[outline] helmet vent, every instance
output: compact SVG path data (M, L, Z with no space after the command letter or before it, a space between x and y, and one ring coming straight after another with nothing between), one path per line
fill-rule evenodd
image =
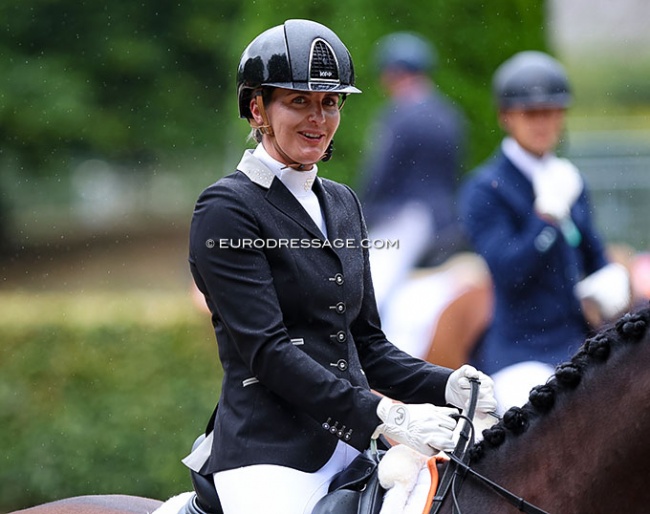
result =
M318 38L313 41L310 56L310 76L309 81L310 89L315 90L327 90L332 88L332 85L340 85L338 64L335 54L329 44L323 39Z

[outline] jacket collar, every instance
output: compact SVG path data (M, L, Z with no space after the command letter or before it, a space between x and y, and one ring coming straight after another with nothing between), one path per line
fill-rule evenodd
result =
M298 223L314 237L324 241L325 237L299 202L288 189L269 168L253 155L253 150L247 149L244 154L237 168L254 183L268 190L266 197L271 204ZM330 227L328 214L330 210L327 204L329 197L317 193L321 185L318 177L314 185L314 190L320 200L329 233Z
M274 178L276 178L272 171L259 160L253 156L253 149L246 149L244 154L237 167L237 169L243 173L254 183L266 189L270 188Z

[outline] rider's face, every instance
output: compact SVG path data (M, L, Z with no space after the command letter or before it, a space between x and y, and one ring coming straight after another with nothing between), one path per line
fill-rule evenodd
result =
M274 136L265 135L263 140L265 149L275 159L286 164L293 164L286 162L287 158L279 153L273 144L269 144L268 137L276 137L278 145L289 158L298 163L314 163L319 161L325 152L339 126L340 118L339 103L340 95L336 93L298 91L278 88L273 91L272 99L266 110L270 124L273 130ZM258 109L252 104L252 112L258 123L257 117L259 113Z
M518 108L500 111L500 121L503 127L523 148L531 153L540 157L546 153L554 150L560 139L564 127L565 109L561 108L551 108L523 109Z

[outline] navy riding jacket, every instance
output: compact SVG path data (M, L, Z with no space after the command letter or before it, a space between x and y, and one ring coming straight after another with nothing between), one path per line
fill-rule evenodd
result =
M495 305L493 320L482 342L475 362L485 373L493 373L509 365L530 360L556 365L570 357L584 340L588 328L573 288L577 282L607 264L602 243L593 226L591 208L586 190L583 191L571 209L571 217L581 234L581 242L576 248L567 242L558 227L543 220L535 214L533 205L535 197L531 181L499 150L493 158L473 172L461 189L459 204L462 220L469 239L478 253L487 261L494 283Z

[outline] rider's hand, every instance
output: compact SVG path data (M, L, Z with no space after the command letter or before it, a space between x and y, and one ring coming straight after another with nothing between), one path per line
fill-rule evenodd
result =
M595 302L600 312L600 315L604 321L611 320L622 313L629 306L631 298L631 290L629 274L623 265L616 263L610 263L577 283L574 290L576 295L581 301L590 300Z
M571 208L583 189L583 182L579 172L575 166L565 158L549 157L532 175L532 182L535 195L535 209L541 215L558 221L569 218Z
M437 407L431 404L408 404L394 403L391 399L384 397L380 402L377 408L377 415L384 422L377 427L373 439L382 434L423 454L430 456L440 450L453 450L455 445L452 436L457 423L451 416L457 414L456 409L444 407Z
M472 366L465 364L451 374L448 379L445 390L445 398L448 403L462 409L466 409L469 405L471 388L469 379L477 379L480 383L476 408L477 412L495 412L497 404L494 394L494 384L492 379L485 374L477 370Z

